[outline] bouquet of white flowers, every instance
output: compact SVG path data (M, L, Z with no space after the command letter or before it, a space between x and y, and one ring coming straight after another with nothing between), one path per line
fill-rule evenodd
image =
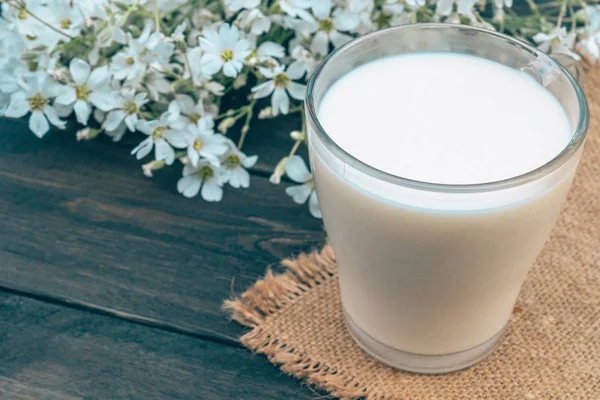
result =
M83 0L0 0L0 116L12 118L28 117L30 130L40 138L53 126L63 129L70 114L84 127L76 133L77 140L89 140L103 133L118 141L126 134L140 132L144 138L131 152L140 160L154 155L142 168L146 177L177 160L183 164L182 177L177 183L177 190L186 197L200 196L207 201L220 201L225 185L235 188L248 188L250 184L248 169L255 165L258 156L243 153L243 144L254 118L265 119L293 113L301 113L306 81L318 62L332 50L359 35L393 25L421 22L463 23L498 30L537 44L542 50L566 53L593 61L600 57L600 11L598 6L584 0L552 0L538 4L528 0L517 13L511 0ZM310 214L320 216L311 173L296 152L307 139L303 125L291 133L291 148L274 168L270 181L277 184L283 175L300 184L285 189L297 204L309 203ZM248 101L238 108L225 108L222 100L230 91L245 91ZM233 127L240 128L239 139L235 142L226 135Z

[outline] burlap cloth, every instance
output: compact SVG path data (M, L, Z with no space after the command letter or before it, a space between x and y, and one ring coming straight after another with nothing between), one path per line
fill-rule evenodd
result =
M324 390L337 397L349 398L416 400L444 400L579 399L600 400L600 210L600 69L595 69L588 78L586 90L593 118L582 162L565 207L549 241L528 276L518 300L505 339L487 359L468 369L450 374L427 376L397 371L374 360L359 349L346 330L341 313L334 255L327 245L322 251L281 262L287 271L276 276L271 271L240 297L225 304L237 321L252 328L240 341L255 352L264 354L284 371Z

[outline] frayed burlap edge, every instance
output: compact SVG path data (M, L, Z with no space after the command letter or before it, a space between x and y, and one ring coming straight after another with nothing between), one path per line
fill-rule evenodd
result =
M336 276L336 260L331 248L328 244L322 250L300 255L297 259L284 259L281 264L285 269L284 273L274 274L269 268L263 279L258 281L239 297L224 302L223 309L231 313L232 320L253 329L239 339L243 344L254 352L266 355L269 361L277 365L286 373L301 379L305 379L307 383L328 391L331 395L345 399L365 398L371 400L384 399L383 395L370 392L351 375L344 371L312 359L310 355L301 352L265 331L261 326L270 318L275 318L304 294Z

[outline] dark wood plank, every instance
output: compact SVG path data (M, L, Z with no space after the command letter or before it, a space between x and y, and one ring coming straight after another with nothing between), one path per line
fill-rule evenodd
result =
M37 388L31 387L18 381L0 376L0 399L21 400L78 400L79 398L62 394L41 388Z
M35 399L62 400L85 399L142 399L147 400L186 399L246 399L309 399L315 397L315 393L295 379L283 374L263 357L251 355L248 351L171 333L89 313L0 292L0 389L0 398L8 400Z
M38 139L25 130L22 122L0 120L0 281L0 285L105 309L123 316L131 315L172 325L191 332L237 336L242 331L236 324L228 322L220 310L221 301L231 295L232 288L239 291L263 274L265 267L285 257L320 245L324 239L320 221L311 217L306 207L295 205L283 192L284 187L271 185L264 177L253 177L251 189L240 191L229 188L222 203L208 203L198 199L185 199L174 190L182 166L159 171L153 181L142 177L138 162L131 157L126 149L104 140L78 143L66 132Z

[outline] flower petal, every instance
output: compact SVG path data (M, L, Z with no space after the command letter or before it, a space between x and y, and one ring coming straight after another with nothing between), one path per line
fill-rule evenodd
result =
M148 155L154 146L154 143L151 137L147 137L149 138L144 139L141 143L132 150L131 155L135 154L138 160L143 158Z
M305 93L306 89L306 86L295 82L290 82L289 86L287 88L288 92L292 98L296 99L297 100L304 100Z
M316 191L313 191L310 196L309 201L309 210L312 216L316 218L322 218L322 216L320 208Z
M66 125L66 121L61 120L56 112L52 106L48 105L46 105L44 109L44 113L51 124L59 128L60 129L64 129Z
M218 72L221 68L223 64L222 59L218 56L213 54L207 53L202 56L200 64L200 69L206 74L212 75Z
M223 195L223 191L222 187L218 185L215 181L211 180L207 181L206 180L202 186L201 193L202 198L207 201L212 202L216 202L221 201Z
M298 204L304 204L309 197L312 191L312 187L306 183L301 185L297 185L291 186L286 188L285 191L288 196L292 197L293 201Z
M202 181L195 176L191 175L182 177L178 182L177 185L178 192L185 196L185 197L190 198L195 197L199 192L201 185Z
M317 0L312 2L312 9L313 13L318 19L322 20L330 17L332 6L332 0Z
M76 84L80 85L85 84L90 74L91 68L89 64L83 60L78 58L75 58L70 61L69 68L70 72Z
M77 121L81 124L83 125L87 125L91 111L91 107L88 102L81 100L77 100L73 108L75 112Z
M303 159L299 155L294 155L287 160L286 167L286 172L289 178L296 182L301 183L305 183L310 180L312 176L305 163Z
M254 97L257 99L263 98L268 96L272 93L275 88L274 82L271 80L264 82L252 88L251 90L254 94Z
M304 66L301 62L292 62L294 63L290 64L286 71L287 74L290 79L295 80L301 79L305 73L306 70Z
M258 157L257 155L253 155L253 156L246 157L242 162L242 164L245 168L249 168L253 167L256 163L258 159Z
M270 41L266 41L268 42L264 42L258 47L257 52L260 56L265 57L272 57L279 58L284 57L285 53L285 48L280 44Z
M272 97L272 101L273 115L278 115L280 111L283 114L288 114L290 101L285 89L281 88L276 88L274 92Z
M350 41L352 38L351 36L341 33L337 31L333 31L331 32L329 38L330 36L331 41L336 48L341 46Z
M93 70L90 75L88 79L88 85L90 89L94 90L98 90L107 87L110 81L110 77L109 70L108 66L103 66Z
M76 90L72 87L64 87L60 90L60 94L55 98L55 102L59 103L57 104L68 105L73 104L77 99Z
M175 158L175 153L172 147L168 144L166 140L162 139L156 139L155 142L155 160L164 160L166 165L171 165Z
M311 50L315 53L322 55L328 54L329 43L329 39L327 33L320 31L316 33L311 44Z
M120 110L113 110L107 115L105 120L103 124L105 129L108 131L114 131L123 121L126 115L124 111Z
M20 118L26 115L29 111L29 105L26 99L15 98L13 94L13 98L4 112L4 116L11 118Z
M186 132L173 130L169 130L164 133L164 137L170 144L176 148L187 148L187 137Z
M104 92L100 91L98 92L94 92L89 95L89 100L94 106L103 111L106 112L110 111L120 106L121 100L115 92Z
M238 167L231 172L229 178L229 183L232 187L237 188L243 187L244 188L248 188L250 185L250 174L244 168Z
M31 115L29 122L29 128L37 137L42 138L49 130L49 124L44 114L40 111L34 111Z

